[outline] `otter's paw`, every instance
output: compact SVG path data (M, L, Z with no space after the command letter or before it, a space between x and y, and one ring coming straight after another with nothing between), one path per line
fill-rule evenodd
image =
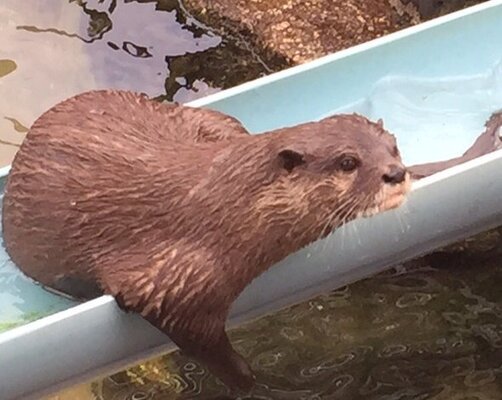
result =
M473 156L478 157L492 152L497 150L502 149L502 111L493 114L487 122L485 132L481 134L472 147L468 150L466 154L470 154L471 158Z
M210 371L228 387L236 391L242 392L245 394L249 393L253 387L256 379L254 374L249 365L244 358L232 349L214 356L216 358L212 360L208 360L207 364Z
M180 349L185 355L193 358L208 368L210 372L230 389L234 391L248 392L253 388L255 381L255 377L253 372L248 364L243 357L234 350L225 332L223 318L216 318L217 324L211 324L209 321L197 326L201 330L193 329L197 327L193 325L190 330L182 329L175 329L166 332L173 342L177 344Z

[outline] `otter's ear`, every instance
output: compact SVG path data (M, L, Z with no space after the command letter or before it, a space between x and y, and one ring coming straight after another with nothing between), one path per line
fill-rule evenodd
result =
M384 125L383 120L384 119L380 118L377 120L377 124L380 128L384 128Z
M301 165L305 163L303 154L294 150L288 149L283 149L278 154L281 166L289 172L290 172L296 167Z

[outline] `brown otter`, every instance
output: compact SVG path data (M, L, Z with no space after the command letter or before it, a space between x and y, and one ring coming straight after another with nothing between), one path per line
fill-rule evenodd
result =
M6 248L13 261L28 275L45 286L82 299L105 293L113 295L121 308L138 313L169 336L183 351L201 361L228 386L248 390L254 383L253 373L242 357L233 350L225 332L225 323L229 307L250 281L287 255L324 236L346 221L397 207L401 204L409 188L409 176L401 161L395 139L378 124L357 115L342 115L258 135L250 135L237 120L216 111L156 103L136 94L120 91L95 91L81 94L57 104L34 122L13 162L5 191L2 222Z

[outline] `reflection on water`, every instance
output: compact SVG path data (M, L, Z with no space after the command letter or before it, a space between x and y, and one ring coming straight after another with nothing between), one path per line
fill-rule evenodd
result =
M10 60L0 60L0 78L9 74L13 72L17 67L16 63L14 61Z
M251 34L244 38L220 37L213 29L197 21L179 0L76 0L71 1L53 0L1 0L0 8L0 166L10 163L26 132L17 130L12 120L18 121L21 126L29 127L41 113L63 99L84 91L99 88L115 88L139 91L159 99L184 103L282 68L287 64L284 58L267 50L263 58Z
M258 384L251 395L241 398L259 400L322 400L327 399L350 400L497 400L502 397L502 234L500 228L416 261L407 263L370 279L364 280L233 330L230 336L236 347L251 363L257 373ZM231 399L235 398L198 364L176 352L91 384L72 389L51 399L69 400L85 390L93 394L81 395L79 399L121 400L144 399L160 400L183 399Z

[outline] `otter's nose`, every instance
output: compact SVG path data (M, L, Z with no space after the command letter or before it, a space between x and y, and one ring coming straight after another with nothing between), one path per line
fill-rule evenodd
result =
M406 170L404 167L397 165L392 165L390 166L389 166L388 170L382 177L385 183L392 184L397 184L401 183L405 180L406 176Z

